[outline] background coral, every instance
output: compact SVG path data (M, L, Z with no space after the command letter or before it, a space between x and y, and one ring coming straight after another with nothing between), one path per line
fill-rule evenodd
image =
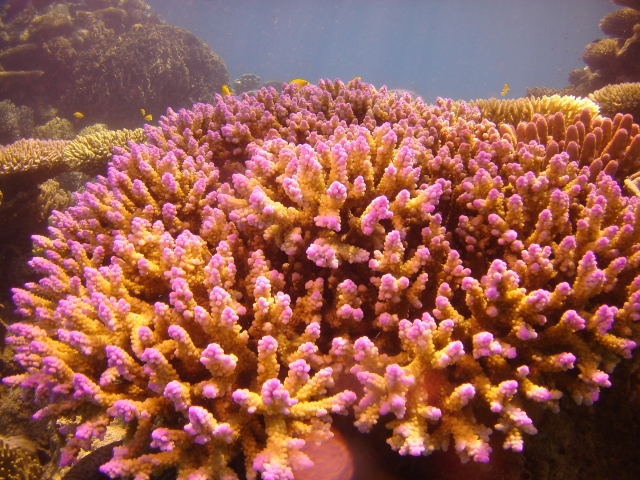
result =
M579 404L596 402L615 366L635 349L640 316L639 197L625 195L621 184L640 169L640 130L629 115L598 118L588 106L572 119L553 111L516 125L491 123L476 107L441 99L433 106L388 93L356 80L347 85L323 81L317 86L287 86L281 96L269 88L240 101L232 96L163 117L158 128L145 126L148 144L117 151L106 175L77 197L77 205L53 216L50 237L34 236L39 255L30 263L44 278L15 291L16 306L31 321L11 325L9 338L26 373L3 379L5 383L31 390L41 407L35 418L57 418L67 439L61 461L67 465L117 418L129 423L130 435L101 470L111 476L145 476L171 466L190 478L236 478L230 463L242 452L248 478L292 478L293 471L309 465L301 449L307 441L329 438L333 414L344 414L353 402L357 429L367 433L382 419L391 432L388 444L402 455L426 455L451 443L463 461L488 462L495 428L505 449L522 450L525 434L537 433L529 413L543 407L557 413L564 393Z
M84 114L86 123L107 122L113 128L138 125L140 107L155 115L163 112L168 104L187 106L195 101L210 100L229 79L224 63L210 48L184 29L163 24L157 16L149 13L147 5L140 0L84 2L71 0L31 2L12 0L0 10L0 59L3 94L17 105L26 105L34 109L37 124L47 121L54 115L69 118L78 111Z
M609 85L590 94L588 97L598 104L603 114L612 117L619 113L627 113L632 115L637 122L640 118L640 83L622 83L624 84Z
M5 145L14 142L19 139L31 137L34 129L34 123L33 110L25 106L17 107L9 100L0 101L0 144Z
M37 139L49 139L54 140L58 139L67 140L71 140L76 136L74 130L73 126L70 121L58 117L54 117L42 126L35 127L33 130L33 137Z
M120 36L116 43L109 36L96 43L94 50L80 54L74 66L73 77L77 83L63 97L63 111L69 114L77 110L87 111L89 115L99 115L107 122L123 125L140 116L139 109L143 108L149 113L158 115L165 111L167 105L189 106L198 101L211 101L224 83L229 85L229 77L224 62L207 45L185 29L168 25L136 25L128 32Z
M260 77L254 74L244 74L237 78L233 82L233 89L235 94L239 94L256 90L261 87L261 81Z
M574 70L569 74L569 80L571 84L570 93L581 96L585 96L608 85L640 81L640 25L640 3L632 1L616 0L616 4L627 7L609 13L600 21L600 29L611 38L599 39L586 46L582 56L587 68Z

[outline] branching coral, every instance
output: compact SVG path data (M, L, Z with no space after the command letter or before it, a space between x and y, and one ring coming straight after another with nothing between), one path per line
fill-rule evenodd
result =
M17 347L16 359L27 371L2 381L31 391L42 408L35 416L67 419L60 432L68 438L61 461L66 465L117 417L130 424L128 437L101 470L110 476L141 479L174 465L180 478L237 478L229 462L242 453L248 478L289 479L310 463L300 447L329 437L332 414L345 414L353 403L357 428L364 433L383 420L392 432L388 444L402 455L424 455L452 444L462 460L489 461L489 437L496 429L506 449L522 450L525 434L537 433L528 413L537 405L558 412L560 398L567 393L578 403L592 404L619 360L630 357L638 339L640 312L640 198L624 196L621 183L640 170L640 135L630 116L595 117L587 107L574 119L557 112L515 125L491 123L476 107L440 98L433 106L379 91L357 79L349 83L321 81L318 86L287 86L281 95L264 87L253 97L228 97L162 117L159 128L145 126L148 143L116 151L106 175L77 196L77 205L53 216L49 237L33 237L40 254L30 263L44 278L14 292L14 301L27 320L11 326L7 341ZM339 376L350 376L363 387L361 395L336 387Z

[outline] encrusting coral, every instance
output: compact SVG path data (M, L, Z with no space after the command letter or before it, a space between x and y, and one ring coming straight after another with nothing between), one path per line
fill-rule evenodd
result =
M117 418L129 424L129 435L100 470L112 478L144 478L176 465L180 479L236 479L231 460L244 457L247 478L290 479L310 462L300 450L305 443L330 438L332 416L354 409L356 428L365 433L382 420L392 432L387 443L401 455L423 455L452 446L463 461L489 462L489 437L496 429L505 449L522 450L525 434L537 433L528 412L541 407L556 412L565 393L579 404L593 404L617 363L631 356L638 340L640 312L640 197L624 195L623 181L640 170L640 134L630 116L598 117L588 106L569 119L562 112L545 112L517 125L491 123L477 107L441 98L433 106L354 80L348 83L324 81L301 88L288 84L281 95L265 87L253 97L217 97L215 105L195 104L192 110L168 111L158 127L144 126L148 143L115 151L106 175L77 195L76 205L51 217L50 237L33 236L38 255L29 263L43 278L14 291L14 301L26 321L9 326L8 342L17 348L16 359L27 372L2 380L30 391L41 408L34 417L57 419L66 441L61 460L66 466ZM355 392L344 389L351 377Z

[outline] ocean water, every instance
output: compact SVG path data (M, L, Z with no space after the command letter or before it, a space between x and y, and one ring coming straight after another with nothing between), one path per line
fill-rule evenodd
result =
M168 23L185 27L211 46L225 61L232 79L246 73L255 73L263 80L288 80L295 77L302 77L314 83L320 78L340 78L346 81L356 76L376 85L413 90L427 101L434 101L437 96L459 99L499 97L505 82L511 86L506 98L525 96L526 87L541 86L560 89L568 84L567 75L572 69L585 67L581 59L585 45L604 36L598 27L599 20L608 12L619 8L607 0L449 0L420 1L416 0L321 0L240 0L236 1L210 0L149 0L149 4Z

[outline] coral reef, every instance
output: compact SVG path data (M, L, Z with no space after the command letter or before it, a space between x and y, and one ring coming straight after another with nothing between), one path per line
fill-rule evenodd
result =
M619 113L626 113L631 114L636 122L640 121L640 83L621 83L623 84L609 85L590 94L589 98L598 104L603 114L612 117Z
M311 464L302 447L331 437L332 417L354 411L356 428L367 433L381 421L391 430L388 444L401 455L426 455L451 445L462 461L489 462L489 435L498 435L505 449L522 451L525 436L537 433L529 412L544 408L556 413L565 394L578 404L593 404L620 360L631 357L640 333L640 197L624 195L623 181L640 170L640 130L629 115L603 118L591 102L575 109L576 99L544 101L546 110L519 124L493 123L475 106L440 98L433 106L354 80L349 83L322 81L316 86L287 85L281 95L264 87L254 96L216 98L216 105L196 104L192 110L168 111L158 127L144 126L148 143L117 149L105 175L76 196L76 205L51 216L50 236L33 236L38 255L29 263L43 278L14 291L14 301L26 321L9 326L8 341L26 372L3 379L4 384L26 388L41 407L34 418L55 418L66 441L60 462L67 466L117 419L129 424L129 434L100 470L109 476L141 479L175 466L181 479L237 479L237 459L244 459L247 478L287 479Z
M83 113L86 123L105 122L112 128L135 127L140 116L135 114L142 108L155 115L162 113L168 104L186 106L196 101L211 101L223 83L229 83L227 71L223 61L205 44L184 29L163 24L155 14L150 14L148 5L139 0L106 0L102 1L46 0L35 2L12 0L0 10L0 91L17 105L26 105L34 109L37 123L43 123L55 115L69 119L77 111Z

